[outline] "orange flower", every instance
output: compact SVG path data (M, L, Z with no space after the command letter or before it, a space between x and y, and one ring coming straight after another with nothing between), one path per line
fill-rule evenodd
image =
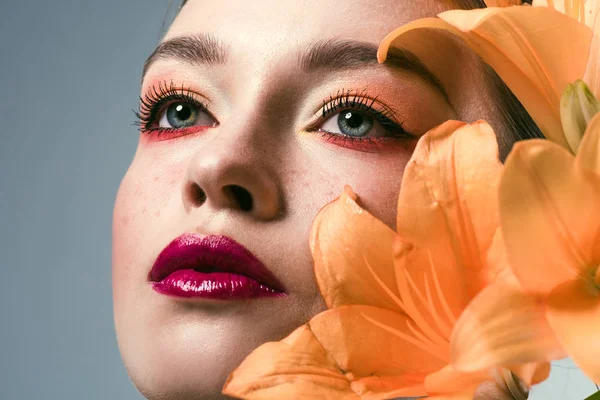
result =
M406 168L398 203L398 234L359 206L356 196L348 186L339 198L322 209L314 222L310 242L314 260L317 283L329 310L319 314L282 341L261 345L231 374L224 388L224 394L248 399L313 398L338 399L387 399L399 396L440 395L436 399L470 398L481 382L493 378L493 371L484 369L467 373L458 372L450 366L450 337L454 324L473 297L505 271L502 238L498 228L497 189L502 168L498 159L496 138L491 128L484 121L469 125L455 121L449 121L429 132L419 141L413 157ZM528 383L546 378L548 366L530 365L519 370Z
M600 114L596 114L588 126L576 156L557 145L544 140L531 140L516 144L506 163L505 171L500 188L500 202L501 222L509 260L520 287L489 286L476 298L457 324L453 339L454 361L457 368L467 371L503 364L550 360L564 356L563 348L585 374L596 382L600 382L600 276Z
M582 80L587 83L596 97L600 97L600 0L533 0L533 6L545 6L563 13L590 27L593 30L594 34L590 48L590 53L588 57L588 63Z
M535 6L549 7L569 16L588 26L597 32L600 27L600 0L533 0L532 5Z
M600 98L600 24L596 18L594 30L572 18L549 7L496 7L474 10L452 10L439 14L437 18L427 18L413 21L393 31L381 43L378 59L383 62L390 46L399 45L402 34L416 29L431 28L446 31L458 36L488 64L494 69L522 103L547 138L567 148L568 144L564 136L560 119L560 98L567 84L583 78L596 96ZM597 11L598 1L587 0L586 7ZM548 2L556 5L558 0ZM575 0L568 4L583 2Z

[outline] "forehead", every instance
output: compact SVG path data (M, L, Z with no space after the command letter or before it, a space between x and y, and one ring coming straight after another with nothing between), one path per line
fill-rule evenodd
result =
M234 46L239 45L275 50L279 47L288 47L321 39L342 38L378 44L384 36L397 27L412 20L435 15L440 12L454 7L450 4L450 0L264 0L190 0L185 5L167 33L164 40L199 32L210 33L229 42Z

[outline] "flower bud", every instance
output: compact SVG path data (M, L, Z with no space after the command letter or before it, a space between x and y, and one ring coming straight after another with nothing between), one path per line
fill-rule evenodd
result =
M576 153L588 124L596 113L600 112L600 104L586 84L581 80L576 80L573 84L569 84L563 93L560 104L560 114L563 130L567 141L574 153Z

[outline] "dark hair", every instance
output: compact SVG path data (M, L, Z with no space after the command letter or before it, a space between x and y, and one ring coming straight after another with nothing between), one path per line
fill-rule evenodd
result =
M486 64L484 64L489 83L497 101L498 111L503 124L510 136L501 135L497 135L500 159L504 161L516 141L538 138L544 138L543 134L521 103L510 89L506 85L493 69ZM484 0L451 0L458 9L465 9L486 8ZM181 0L180 5L175 7L174 16L176 16L180 9L186 4L187 0ZM170 0L165 21L173 5L174 0ZM523 0L523 3L527 3L531 4L532 0Z

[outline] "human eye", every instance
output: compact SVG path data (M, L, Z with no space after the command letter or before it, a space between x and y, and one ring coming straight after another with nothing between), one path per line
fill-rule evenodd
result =
M402 122L398 122L392 110L375 98L370 98L365 91L341 91L324 102L322 109L321 122L316 130L325 135L328 140L334 142L346 142L357 141L375 143L393 140L414 140L418 137L404 130Z
M156 86L151 87L140 99L139 111L135 112L137 119L136 124L140 126L141 133L159 137L163 135L162 139L167 139L207 128L217 126L217 121L210 113L206 104L191 90L183 86L176 86L172 83L161 82Z

